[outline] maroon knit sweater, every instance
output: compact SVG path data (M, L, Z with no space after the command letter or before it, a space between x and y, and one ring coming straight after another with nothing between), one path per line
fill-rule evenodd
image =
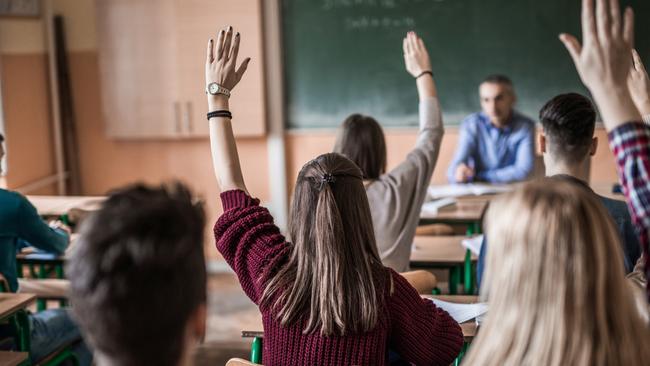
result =
M324 337L317 332L306 335L302 333L305 323L300 322L287 327L281 325L272 309L261 307L264 330L263 362L265 366L285 365L387 365L388 349L395 351L404 359L417 365L449 365L460 352L463 340L461 328L445 311L436 307L431 301L421 298L405 279L386 267L386 276L392 276L393 282L392 294L388 289L377 305L381 312L379 321L374 330L366 333ZM221 196L224 212L213 227L217 248L236 273L243 289L249 298L259 306L263 291L271 273L275 273L278 267L287 260L290 253L290 246L275 225L268 210L259 206L259 201L238 190L223 192Z

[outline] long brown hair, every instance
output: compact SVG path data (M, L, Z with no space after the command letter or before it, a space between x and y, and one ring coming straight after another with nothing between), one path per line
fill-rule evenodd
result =
M289 260L267 284L261 305L276 307L281 325L289 325L306 320L304 334L319 330L322 336L350 334L372 330L377 323L379 316L377 301L382 295L386 276L377 251L370 211L360 169L350 160L338 153L329 153L320 156L304 165L297 179L289 222L289 231L293 242Z
M489 248L482 296L489 302L489 311L464 363L470 365L603 365L650 364L650 350L645 345L649 335L647 326L638 312L631 285L625 281L619 240L614 224L603 206L592 193L572 182L555 178L547 178L527 185L522 188L491 203L486 219Z
M385 173L386 167L387 154L384 133L379 123L372 117L359 114L352 114L343 122L339 130L334 148L334 152L342 154L346 156L361 168L364 179L376 180L381 175Z

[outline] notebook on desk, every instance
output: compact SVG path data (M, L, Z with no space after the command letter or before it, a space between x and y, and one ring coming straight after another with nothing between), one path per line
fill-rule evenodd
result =
M456 204L456 200L453 198L443 198L439 199L435 199L431 201L427 202L422 205L421 213L420 217L429 217L436 216L441 208L449 206Z

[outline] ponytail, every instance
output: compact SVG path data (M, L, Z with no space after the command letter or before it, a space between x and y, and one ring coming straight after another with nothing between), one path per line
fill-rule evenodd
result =
M290 259L267 284L260 305L275 307L280 323L285 327L304 320L303 332L307 334L319 331L322 336L339 335L370 331L375 327L379 317L377 305L379 293L378 289L384 281L377 281L377 269L383 269L377 251L366 193L362 183L361 172L351 161L338 154L327 154L320 157L334 158L347 164L345 168L329 167L321 161L319 165L313 161L305 165L298 178L289 224L293 245Z

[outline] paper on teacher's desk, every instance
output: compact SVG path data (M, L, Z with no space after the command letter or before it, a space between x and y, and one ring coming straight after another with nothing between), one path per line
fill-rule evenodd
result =
M510 185L501 185L479 184L473 184L468 184L433 185L428 187L428 196L434 199L439 198L450 197L473 196L477 196L489 194L494 194L508 192L514 188Z
M448 312L453 319L460 324L480 316L486 313L488 309L487 303L462 304L449 302L436 299L431 299L436 306Z
M484 235L479 235L469 238L463 239L461 243L462 243L463 247L470 250L473 254L478 256L480 253L484 238Z
M441 198L443 199L438 199L427 202L422 205L421 214L422 217L431 216L435 216L441 208L451 205L455 204L456 200L453 198Z

